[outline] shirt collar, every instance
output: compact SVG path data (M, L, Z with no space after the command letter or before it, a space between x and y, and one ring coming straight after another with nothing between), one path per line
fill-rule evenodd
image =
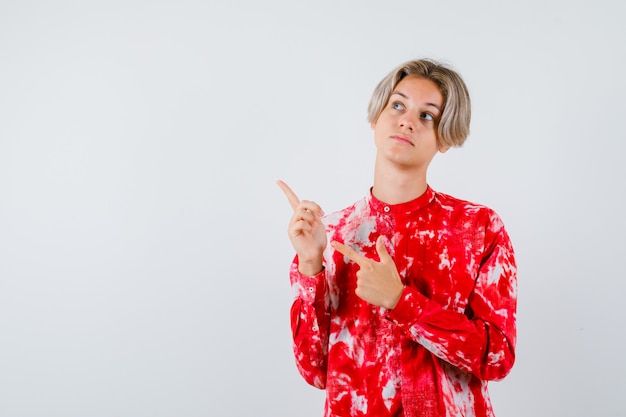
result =
M435 193L429 185L425 192L417 198L410 201L398 204L387 204L377 199L372 193L372 188L370 188L368 196L369 204L373 212L397 215L408 215L428 205L435 197Z

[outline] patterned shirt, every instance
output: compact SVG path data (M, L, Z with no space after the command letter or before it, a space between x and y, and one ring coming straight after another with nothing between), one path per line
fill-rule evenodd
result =
M487 389L487 381L501 379L510 372L515 358L517 280L513 248L501 220L493 210L434 191L429 187L423 195L407 203L387 205L370 194L350 207L323 218L329 239L344 243L367 257L379 261L374 242L382 234L391 242L386 248L393 258L405 287L399 301L393 310L369 304L355 295L357 265L328 246L324 253L324 270L312 278L299 274L297 255L291 267L290 278L295 297L291 310L291 322L296 362L299 371L308 383L326 391L325 416L477 416L494 416Z

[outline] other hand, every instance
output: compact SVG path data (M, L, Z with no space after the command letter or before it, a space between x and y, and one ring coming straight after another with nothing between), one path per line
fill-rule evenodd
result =
M357 287L355 291L356 295L367 302L374 305L392 309L397 305L403 291L404 287L395 263L385 247L384 243L385 237L381 235L376 241L376 249L380 259L379 263L362 255L351 248L339 242L332 241L331 246L349 259L358 264L360 267L356 275L357 279Z
M279 180L277 183L286 196L293 210L293 214L289 223L288 230L288 234L292 244L298 256L300 272L305 275L312 276L320 272L323 268L323 252L327 244L327 239L325 227L321 220L323 212L320 206L314 202L305 200L300 201L297 196L285 182Z

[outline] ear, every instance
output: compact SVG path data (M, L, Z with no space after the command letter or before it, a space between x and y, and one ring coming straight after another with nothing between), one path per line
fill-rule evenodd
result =
M375 122L374 122L370 124L371 129L374 130L375 130L376 124Z
M440 145L439 147L439 151L440 153L444 153L448 151L450 148L450 146L446 146Z

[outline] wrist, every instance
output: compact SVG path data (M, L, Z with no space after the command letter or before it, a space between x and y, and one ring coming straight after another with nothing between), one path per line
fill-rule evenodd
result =
M402 285L399 289L399 291L396 296L392 299L391 299L389 303L386 307L388 310L393 310L396 306L400 300L401 297L404 291L404 285Z
M315 260L305 261L299 260L298 265L298 269L301 274L307 276L314 276L320 273L323 269L323 263L322 258L314 259Z

